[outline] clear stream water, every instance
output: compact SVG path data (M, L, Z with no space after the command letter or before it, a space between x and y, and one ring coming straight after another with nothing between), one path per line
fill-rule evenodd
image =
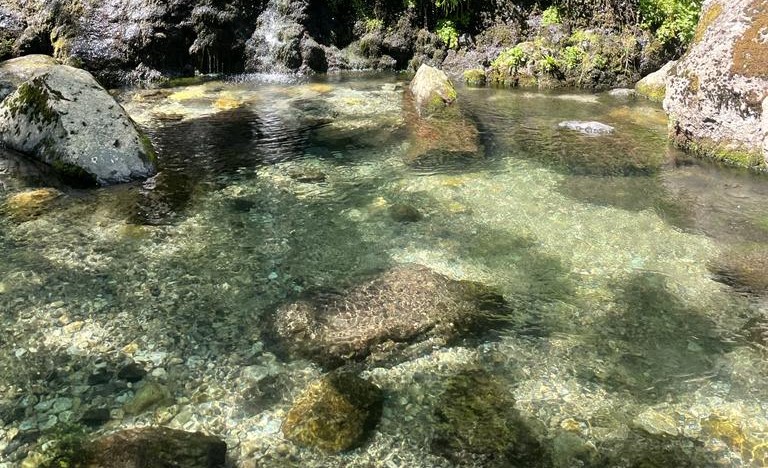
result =
M403 79L391 75L312 82L283 82L251 77L182 88L122 91L118 98L149 134L160 155L160 175L146 183L86 191L68 189L41 215L23 221L6 213L0 217L0 420L0 455L13 463L28 449L23 436L77 419L88 407L108 407L113 418L102 430L158 423L224 437L234 466L508 466L494 459L450 458L436 441L437 421L447 388L461 373L482 371L510 395L524 427L548 455L543 466L762 466L768 439L768 365L750 327L767 314L765 299L716 281L712 268L734 249L768 242L768 184L765 177L688 158L667 145L664 111L646 101L625 101L604 95L461 88L460 104L480 128L484 152L477 157L408 165L403 160L409 144L402 109ZM498 289L512 306L512 317L483 339L423 351L420 358L362 373L383 388L387 397L381 422L362 447L340 455L328 455L284 442L279 423L296 395L322 371L308 361L281 361L262 340L261 319L309 288L347 285L375 270L405 263L418 263L454 279L478 281ZM172 396L172 403L133 417L121 409L141 384L116 384L95 393L87 378L98 368L115 369L131 359L143 364ZM614 135L590 137L558 128L559 121L598 120L616 127ZM424 215L420 222L402 223L390 217L389 206L407 203ZM25 187L22 181L0 192L0 202ZM56 411L44 402L65 400Z

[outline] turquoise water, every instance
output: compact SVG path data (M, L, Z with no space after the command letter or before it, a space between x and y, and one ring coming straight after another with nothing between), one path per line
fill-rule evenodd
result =
M226 439L234 466L762 466L768 438L766 367L763 351L752 330L767 312L761 291L730 287L713 273L732 250L768 241L768 188L764 176L690 159L667 145L664 111L645 101L624 101L601 95L461 88L461 108L480 130L482 150L476 157L444 158L411 165L405 161L410 142L399 76L284 83L245 79L175 89L123 91L118 98L151 138L160 156L160 175L146 183L88 191L69 190L32 216L17 216L7 209L0 219L0 307L3 331L0 346L0 416L0 450L11 463L34 447L32 434L76 419L89 407L109 407L112 419L98 431L153 423L211 433ZM480 282L503 294L511 313L487 329L454 342L424 346L402 358L358 368L387 394L382 421L362 446L342 455L328 455L284 441L279 426L294 396L324 371L309 360L287 359L271 347L263 325L278 307L316 289L342 289L386 268L416 262L452 279ZM173 398L135 416L122 410L141 384L96 391L87 381L95 368L115 368L132 359L142 364ZM474 446L461 425L472 420L472 409L494 399L514 408L514 418L488 422L529 436L525 441ZM557 128L562 120L596 120L616 127L613 135L592 137ZM392 216L392 207L405 205L421 214L417 222L402 222ZM73 399L72 407L57 413L34 405L56 398ZM0 196L7 203L31 183L14 179ZM462 407L460 392L487 395ZM472 385L456 384L470 374Z

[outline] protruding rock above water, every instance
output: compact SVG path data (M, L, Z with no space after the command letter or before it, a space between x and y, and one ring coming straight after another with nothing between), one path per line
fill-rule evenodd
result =
M349 372L333 372L310 384L296 400L286 416L282 426L282 431L287 438L299 444L317 448L333 454L353 448L363 442L368 432L376 426L381 416L383 397L381 390L375 385Z
M472 121L465 116L456 104L457 94L453 84L444 72L427 65L422 65L413 80L406 95L406 113L410 144L406 156L406 163L419 165L435 160L442 165L448 159L481 156L482 150L478 129Z
M32 78L22 83L0 103L0 141L9 147L33 157L51 166L68 181L82 184L95 183L104 185L145 178L154 173L154 152L148 139L143 136L123 109L95 80L88 72L63 65L55 65L32 74Z
M165 428L141 428L121 431L96 440L88 449L89 456L87 466L94 468L142 468L160 466L175 466L189 468L220 468L225 466L227 446L225 442L215 437Z
M704 2L699 24L689 51L677 64L668 79L664 106L670 117L670 137L681 147L699 155L711 157L742 166L765 168L768 149L768 46L765 40L765 32L768 27L768 16L764 0L709 0Z
M418 265L400 265L340 293L318 293L293 303L281 307L276 311L270 336L284 350L294 355L309 358L331 368L345 362L364 359L375 352L382 356L391 355L396 348L421 339L434 338L445 342L458 337L489 317L506 311L504 299L486 286L468 281L456 281Z
M579 132L591 136L606 135L614 132L614 127L595 121L564 121L559 124L559 127Z
M666 91L666 86L667 80L671 72L677 63L677 61L670 61L663 67L657 71L648 75L639 81L635 86L635 90L638 94L647 98L655 102L661 103L664 99Z
M413 96L414 103L420 115L425 116L431 115L454 103L457 99L457 92L452 82L444 72L428 65L421 65L411 83L409 88Z

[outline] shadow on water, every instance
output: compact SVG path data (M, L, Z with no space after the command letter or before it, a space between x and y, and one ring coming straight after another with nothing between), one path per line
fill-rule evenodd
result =
M702 311L689 307L670 290L665 277L657 273L647 272L638 272L627 278L626 282L615 285L617 309L593 325L590 331L585 335L585 351L594 354L593 366L584 377L618 391L626 391L640 401L654 402L699 386L701 382L717 376L718 370L716 365L718 358L732 348L731 340Z
M239 108L201 118L175 123L168 123L149 130L150 137L159 155L158 174L133 192L136 197L135 207L131 219L138 224L158 225L172 223L178 220L191 201L195 193L223 186L243 172L250 173L259 166L301 157L307 145L312 127L307 127L297 120L287 119L274 111Z

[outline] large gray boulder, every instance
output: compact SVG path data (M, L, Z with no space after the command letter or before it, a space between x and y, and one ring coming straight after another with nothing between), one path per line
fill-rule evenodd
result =
M761 0L705 0L700 22L690 49L675 67L668 79L664 106L670 117L670 136L679 146L700 155L712 157L742 166L766 168L768 117L766 98L768 94L768 44L765 40L765 31L768 26L768 17L765 11L765 2Z
M55 65L33 75L0 103L0 142L8 147L33 157L51 166L68 180L105 185L145 178L154 174L154 153L150 142L139 130L121 106L96 81L88 72L63 65Z

